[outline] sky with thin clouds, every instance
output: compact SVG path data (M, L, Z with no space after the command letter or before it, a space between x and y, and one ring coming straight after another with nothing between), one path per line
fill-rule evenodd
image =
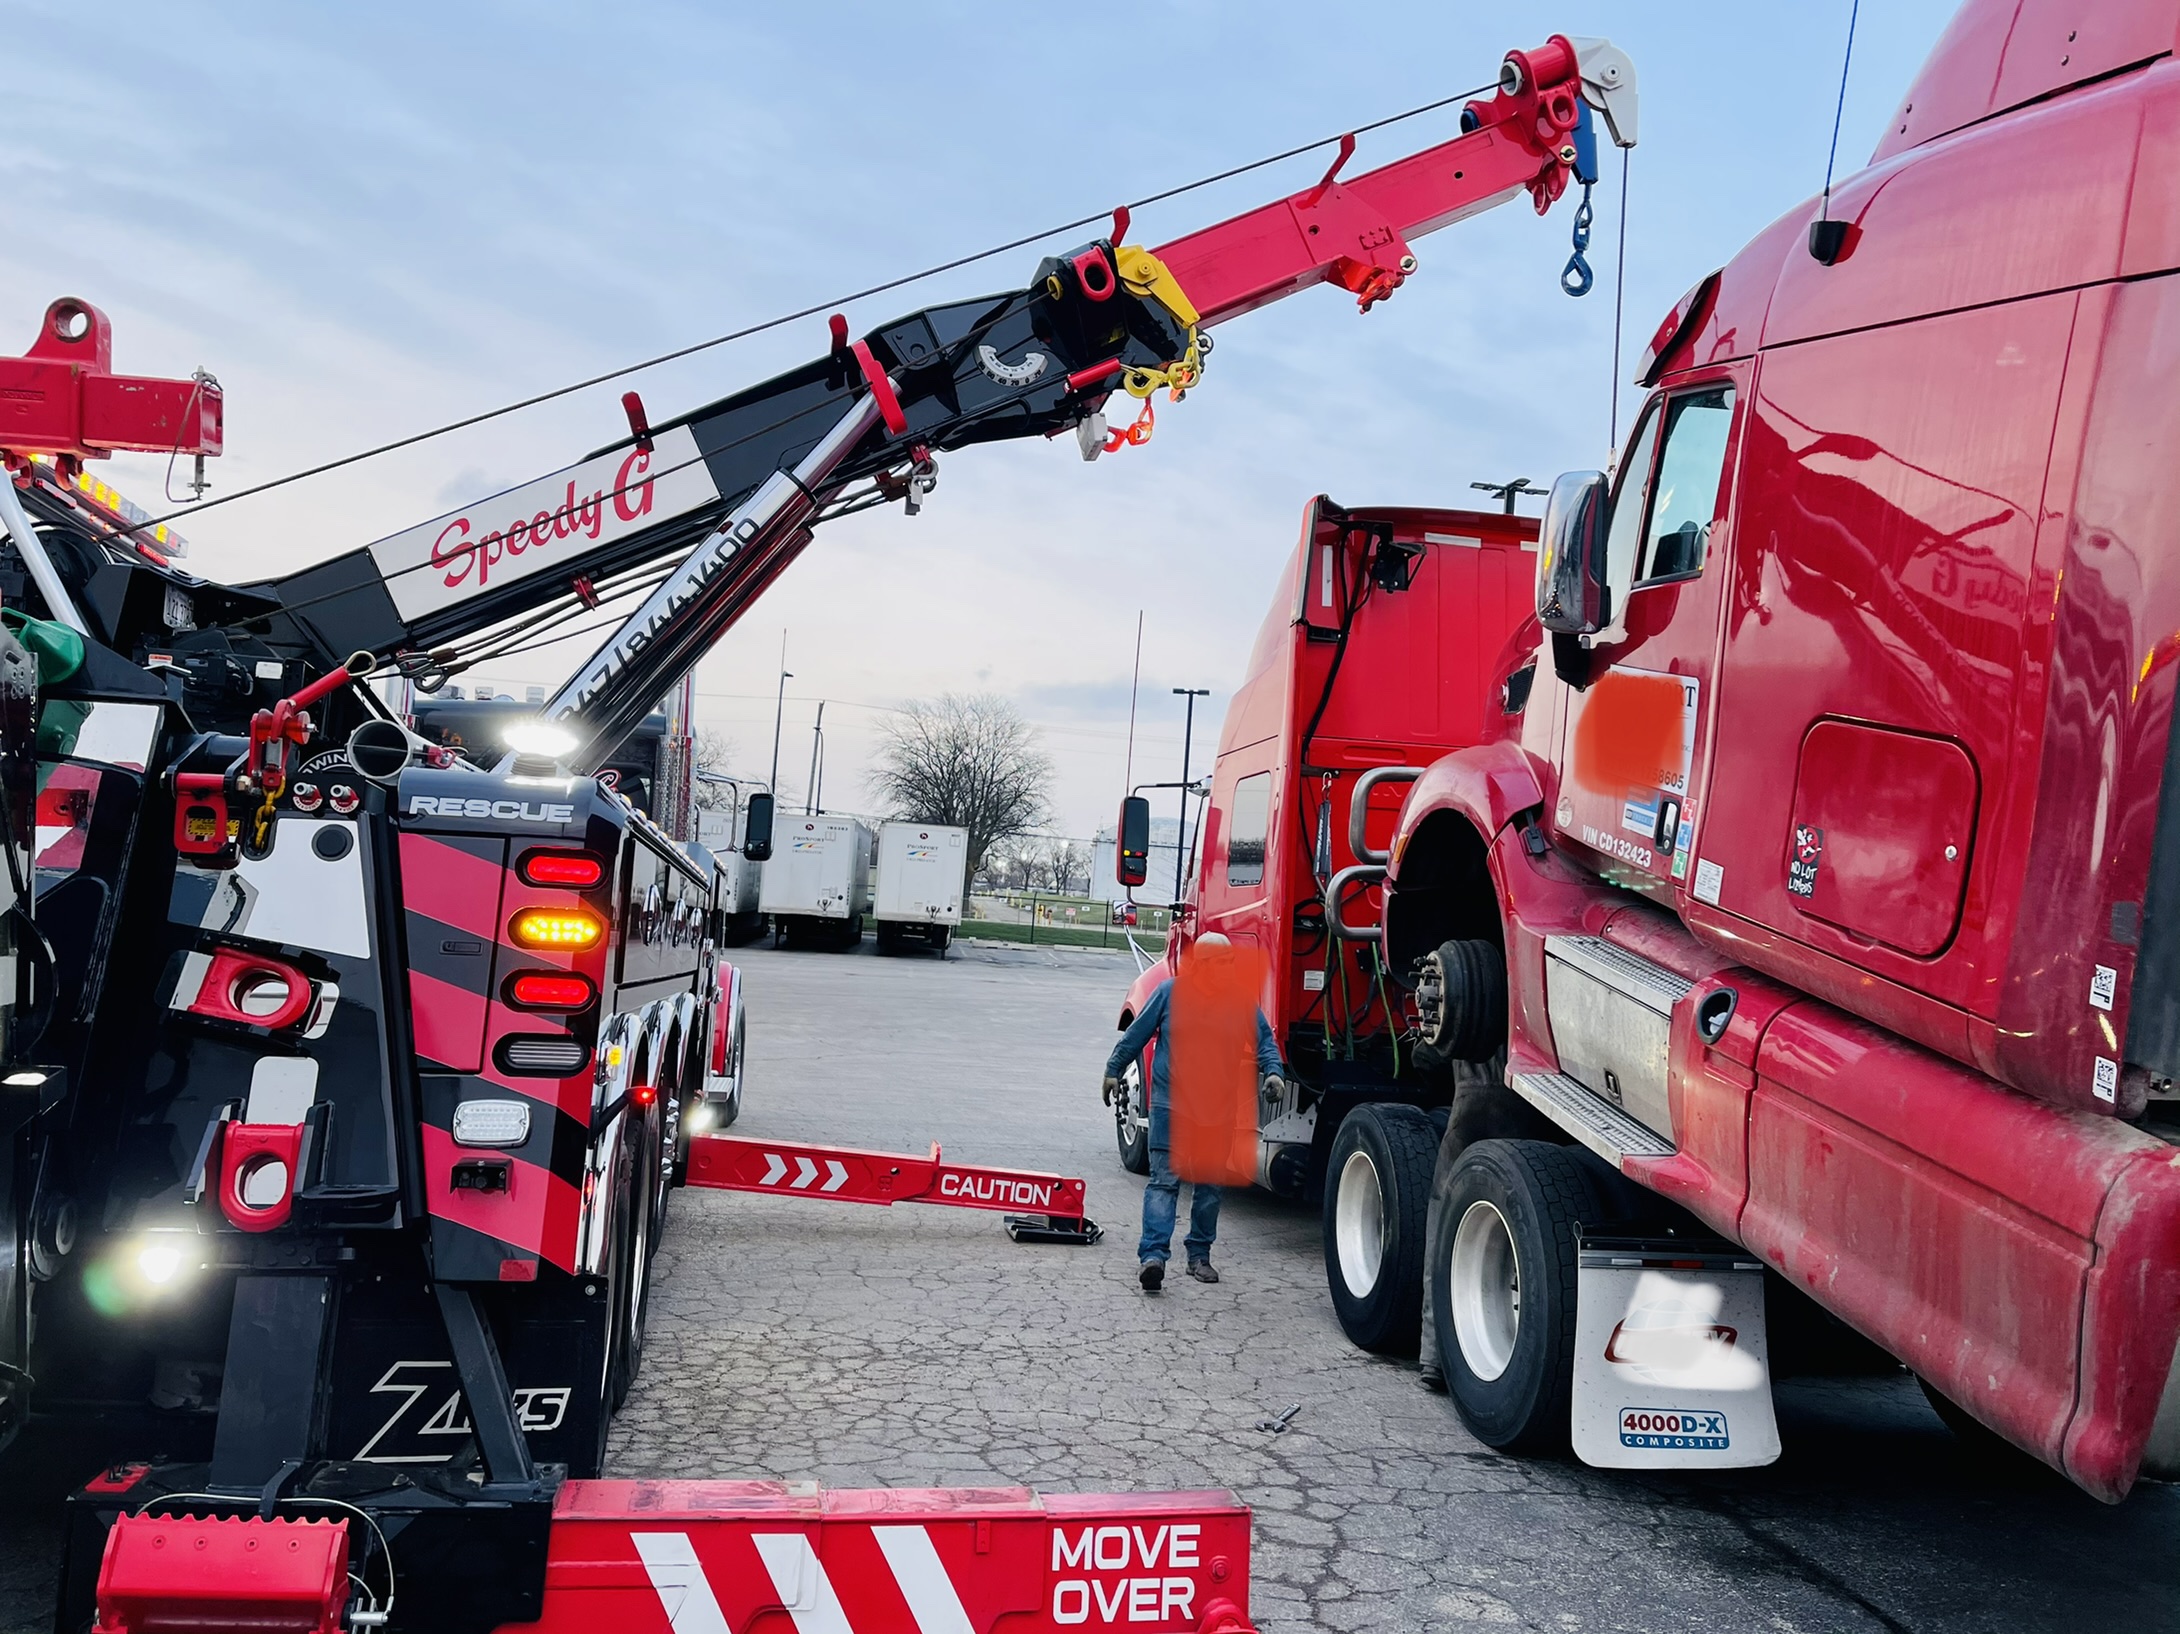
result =
M1119 6L382 3L368 7L0 0L1 350L27 347L50 299L81 295L113 317L117 370L166 376L206 366L226 389L228 452L214 464L215 495L855 289L1488 82L1505 50L1561 32L1610 36L1637 64L1643 107L1628 191L1623 368L1682 291L1823 185L1849 0L1621 0L1339 8L1293 0L1187 0ZM1469 484L1605 463L1621 188L1616 158L1599 190L1589 298L1561 294L1572 201L1540 221L1522 201L1418 241L1419 274L1367 317L1323 288L1226 325L1202 389L1159 412L1153 441L1085 466L1070 439L956 452L921 517L884 509L834 524L698 669L699 722L732 739L736 771L769 770L782 629L788 646L782 781L801 789L824 699L827 807L856 809L875 722L905 700L951 690L1005 694L1038 726L1057 764L1056 830L1080 836L1109 821L1127 775L1131 660L1144 621L1133 778L1179 774L1182 686L1213 688L1196 716L1199 768L1313 494L1356 504L1471 504ZM633 383L662 420L823 351L823 318L800 323L181 523L195 573L237 581L288 571L555 469L626 433L617 395ZM1902 0L1862 13L1839 143L1843 174L1860 166L1953 7ZM1139 211L1132 236L1152 246L1315 181L1320 153ZM1012 287L1080 231L849 308L859 331L926 304ZM588 649L569 643L502 660L484 673L508 689L560 681ZM1454 133L1452 109L1363 137L1357 171ZM100 472L138 502L163 511L164 459L124 455Z

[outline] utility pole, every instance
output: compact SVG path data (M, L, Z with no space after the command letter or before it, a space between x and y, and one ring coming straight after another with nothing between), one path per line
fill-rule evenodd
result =
M767 784L767 791L776 795L778 766L784 703L784 688L786 680L792 678L792 674L785 669L785 657L787 632L783 628L782 635L780 668L775 720L775 736L770 777Z
M822 744L822 720L825 701L820 699L813 731L813 744L810 773L806 785L806 814L814 814L818 811L817 800L818 779L820 771Z
M1184 733L1184 749L1180 796L1180 823L1176 839L1176 871L1173 901L1177 904L1183 900L1183 855L1187 833L1187 808L1190 754L1193 720L1193 705L1195 697L1209 695L1210 689L1173 688L1173 693L1187 699Z

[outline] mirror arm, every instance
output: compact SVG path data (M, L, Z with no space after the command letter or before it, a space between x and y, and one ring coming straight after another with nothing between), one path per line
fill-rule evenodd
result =
M1556 631L1551 634L1553 668L1558 679L1576 691L1586 691L1593 679L1592 664L1592 649L1584 645L1580 637Z

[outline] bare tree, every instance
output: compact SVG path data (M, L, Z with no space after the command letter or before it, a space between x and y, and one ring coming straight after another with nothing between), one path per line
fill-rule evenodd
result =
M1009 701L991 694L948 694L933 701L917 701L881 721L879 745L868 780L900 820L959 826L968 830L967 876L973 880L996 842L1024 833L1044 820L1053 769L1033 730Z
M696 733L693 756L694 772L727 775L736 747L732 738L712 728L700 728ZM700 775L695 780L694 804L701 809L726 809L734 803L734 792L728 785L707 781Z
M1082 842L1070 839L1052 841L1050 856L1055 890L1062 895L1075 894L1079 880L1081 892L1087 893L1090 881L1091 857L1090 848Z

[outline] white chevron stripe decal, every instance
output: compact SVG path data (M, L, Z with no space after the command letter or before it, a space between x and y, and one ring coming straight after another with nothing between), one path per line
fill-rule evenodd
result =
M872 1531L922 1634L977 1634L925 1528L917 1525L873 1526Z
M821 1562L803 1533L783 1534L754 1533L751 1538L773 1583L774 1590L794 1623L797 1634L855 1634Z
M637 1532L630 1534L674 1634L732 1634L686 1532Z
M849 1174L845 1166L836 1159L827 1159L827 1167L830 1172L830 1177L820 1190L827 1193L837 1192L848 1180Z

